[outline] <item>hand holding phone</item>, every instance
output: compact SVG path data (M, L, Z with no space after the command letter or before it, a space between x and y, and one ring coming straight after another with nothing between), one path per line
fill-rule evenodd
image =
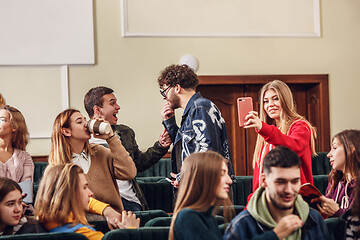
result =
M253 107L252 98L250 97L240 97L242 98L238 98L237 101L238 112L239 124L240 127L243 127L245 122L245 118L248 114L249 112L253 111Z

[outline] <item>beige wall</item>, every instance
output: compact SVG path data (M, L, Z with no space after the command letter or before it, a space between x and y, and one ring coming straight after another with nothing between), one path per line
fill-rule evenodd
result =
M121 108L119 115L120 122L131 126L136 132L136 138L141 149L145 149L154 143L162 130L160 112L163 102L159 94L157 83L158 74L166 66L172 63L178 63L182 55L191 54L197 57L200 63L198 75L238 75L261 74L329 74L330 98L330 113L331 135L346 128L360 128L360 113L357 109L357 105L360 101L360 69L358 65L360 61L360 0L341 1L335 0L321 1L321 23L322 37L318 38L121 38L121 29L120 0L95 0L94 11L96 62L95 66L69 66L69 87L70 105L81 110L85 114L83 106L83 96L89 88L99 85L109 86L114 89ZM28 73L30 68L18 67L0 67L1 92L7 97L8 103L20 101L28 101L32 99L21 99L21 94L17 90L11 89L3 90L4 84L9 84L8 80L15 75L30 82L35 81L37 77ZM40 72L43 68L46 72L53 71L54 76L49 78L50 84L40 91L29 87L20 91L41 93L49 91L55 95L43 100L59 108L59 72L58 67L37 67L34 71ZM32 139L27 150L33 155L48 154L50 147L50 139ZM53 113L43 113L34 106L34 111L39 118L46 117L52 122L55 117Z

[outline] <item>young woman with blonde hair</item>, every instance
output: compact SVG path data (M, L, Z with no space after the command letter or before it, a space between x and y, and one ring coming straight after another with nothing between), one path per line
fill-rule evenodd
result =
M9 178L18 183L27 181L29 186L32 186L34 167L33 161L29 153L25 152L28 141L28 131L24 117L19 110L8 105L6 105L0 108L0 176ZM29 192L23 192L31 196L32 196L32 187L29 187ZM31 204L32 199L27 202Z
M42 179L40 183L39 189L35 204L35 215L44 226L51 232L76 232L84 235L91 240L97 240L103 238L103 233L97 231L89 225L85 216L85 212L90 210L89 205L94 204L93 208L98 212L103 211L109 204L97 203L93 202L91 198L93 194L89 188L88 183L82 169L78 166L69 162L68 164L50 165L46 168ZM124 211L122 221L116 220L123 228L139 226L139 221L133 213L129 215Z
M191 239L223 239L216 221L213 215L214 208L221 205L225 207L226 211L225 216L229 222L232 213L230 207L231 203L228 194L232 181L228 174L227 160L217 152L209 151L207 152L193 153L186 158L181 168L181 178L175 207L170 228L169 237L170 240Z
M48 161L53 165L63 164L72 162L78 165L83 169L89 180L89 187L93 192L96 199L103 202L108 203L117 211L120 212L123 210L123 206L116 182L116 179L125 180L133 179L136 174L136 167L129 154L122 145L120 140L116 137L111 129L110 134L96 135L94 136L106 140L110 148L95 144L89 144L90 134L87 129L87 122L84 116L78 110L72 109L67 109L60 113L55 119L52 132L51 143L51 150Z
M274 80L264 85L260 92L260 117L257 111L250 112L245 118L247 122L244 124L244 128L254 128L258 135L253 158L254 175L253 176L253 193L259 186L259 182L263 169L263 161L265 156L269 151L277 146L282 145L287 147L297 153L301 160L301 183L313 183L311 159L311 155L316 154L315 149L316 130L305 118L297 113L294 99L290 88L283 82L279 80Z

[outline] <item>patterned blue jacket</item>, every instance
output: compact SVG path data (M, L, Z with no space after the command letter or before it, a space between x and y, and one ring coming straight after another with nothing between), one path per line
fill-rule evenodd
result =
M162 122L168 132L174 145L171 155L172 163L172 171L176 173L180 172L180 168L184 159L192 153L197 152L204 152L209 150L216 151L229 160L228 169L229 167L229 174L234 180L234 173L231 161L231 157L225 123L221 113L214 103L209 100L202 97L199 92L192 96L187 104L182 117L180 129L177 125L174 117Z

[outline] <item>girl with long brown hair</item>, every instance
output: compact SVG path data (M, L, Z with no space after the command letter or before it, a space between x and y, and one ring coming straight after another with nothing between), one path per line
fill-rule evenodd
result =
M360 130L345 130L335 135L332 140L331 149L327 156L329 157L332 169L329 175L329 183L324 196L320 196L321 204L318 206L321 213L329 217L338 217L343 214L346 210L350 209L354 200L354 191L356 183L356 177L360 169Z
M32 197L32 185L34 169L33 161L29 153L25 152L28 141L29 134L24 117L19 110L8 105L6 105L0 108L0 177L6 177L11 179L18 183L23 183L28 185L27 190L23 192ZM31 203L33 199L29 199L26 203Z
M192 239L223 239L216 221L213 215L214 207L225 206L228 214L224 214L228 221L230 221L231 209L229 206L231 205L228 194L232 181L228 174L227 160L218 153L211 151L206 152L194 153L185 159L181 169L181 178L175 207L170 228L169 235L169 240Z
M254 128L258 135L253 158L254 175L253 176L253 193L259 186L259 182L263 169L263 161L265 156L269 151L277 146L282 145L287 147L299 155L301 162L301 183L313 183L311 159L311 155L316 154L315 149L315 144L316 132L314 127L302 116L297 113L292 93L289 87L283 82L279 80L274 80L264 85L260 92L260 97L259 101L260 105L260 114L255 111L250 112L245 118L247 122L244 124L244 128Z
M80 166L84 171L87 176L89 183L89 188L93 191L95 199L110 204L116 211L121 212L123 207L119 191L116 183L116 179L125 180L133 179L136 174L136 167L129 154L122 145L120 140L116 137L111 129L109 134L95 135L97 137L106 140L110 148L95 144L89 144L90 134L87 128L87 122L84 116L78 110L72 109L67 109L60 113L56 118L54 122L51 140L51 150L48 160L50 164L55 165L69 163L74 163Z
M87 180L81 168L75 164L67 163L68 164L49 165L45 170L42 180L41 180L35 204L35 215L44 226L51 232L76 232L84 235L91 240L99 240L103 237L103 233L97 231L89 225L85 216L85 212L90 210L89 207L93 193L89 188ZM123 210L122 221L117 220L117 225L121 225L124 229L130 227L135 228L139 226L139 219L136 219L135 214L128 214ZM97 204L96 208L104 209L107 205L101 205Z

